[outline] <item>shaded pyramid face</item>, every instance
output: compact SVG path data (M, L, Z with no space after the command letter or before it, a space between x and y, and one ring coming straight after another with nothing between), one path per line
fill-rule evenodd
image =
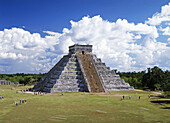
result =
M128 83L125 83L123 79L120 79L119 75L116 75L114 71L110 70L108 66L107 68L104 62L103 64L101 61L96 55L92 54L92 45L74 45L69 47L69 54L63 57L38 83L34 86L33 90L37 91L50 92L48 93L59 92L76 92L80 91L93 92L101 92L119 90L133 90L133 87L130 87Z
M75 54L71 54L64 56L44 77L43 77L41 81L36 84L33 89L40 91L49 92L53 93L54 92L74 92L83 91L87 91L85 88L83 81L82 73L77 60Z

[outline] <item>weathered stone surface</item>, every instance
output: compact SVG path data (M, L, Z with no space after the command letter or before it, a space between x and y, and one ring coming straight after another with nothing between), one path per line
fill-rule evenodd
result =
M106 91L115 91L120 90L118 91L123 90L134 90L134 88L132 87L130 87L129 83L124 83L126 82L122 79L121 79L119 75L115 75L117 74L113 71L103 63L102 63L101 59L97 58L97 56L95 55L91 55L92 58L94 62L94 64L99 75Z
M109 66L108 68L105 63L102 62L100 58L96 58L98 57L92 53L92 45L74 45L69 47L69 54L63 57L47 74L43 77L41 81L40 81L34 86L33 90L38 91L42 91L51 93L58 92L76 92L80 91L99 92L111 91L126 90L133 90L133 87L132 87L122 79L112 70L111 71Z
M82 91L87 90L85 85L84 84L82 80L82 75L81 70L77 61L76 56L75 54L70 54L68 55L63 57L57 65L53 67L41 81L35 85L33 89L38 91L53 92L67 92Z

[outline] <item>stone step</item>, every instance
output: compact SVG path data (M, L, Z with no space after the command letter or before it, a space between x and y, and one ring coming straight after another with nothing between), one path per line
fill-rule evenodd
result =
M107 91L121 91L134 90L134 88L132 87L116 87L114 88L106 88Z
M106 66L106 64L101 62L95 62L95 65L98 66Z
M112 74L110 75L115 75L115 72L108 70L102 71L104 70L98 70L99 74L103 75L101 74L106 75L110 74L108 75Z
M120 76L114 75L100 75L102 79L105 79L103 80L108 79L110 80L111 79L120 79Z
M96 69L100 71L101 70L110 70L110 67L102 66L96 66Z
M78 62L69 62L65 65L70 66L79 66Z
M77 56L74 54L70 54L72 55L70 56L75 58Z
M96 62L94 63L101 63L102 62L100 58L94 58L92 59Z
M119 87L118 88L120 87L127 88L131 86L119 84L117 85L111 84L109 85L105 85L105 88L115 88Z
M63 86L72 85L76 85L80 87L84 87L84 84L82 83L73 83L70 82L66 83L57 83L53 85L56 86L60 86L65 85Z
M68 66L78 66L78 64L79 63L70 61L68 62L63 62L62 65L59 65L63 67Z
M78 86L77 82L76 84L62 84L58 85L60 84L56 84L52 87L55 88L74 88L78 87Z
M65 75L70 75L68 74L73 75L81 75L81 71L62 71L62 74Z
M67 85L73 86L77 86L78 87L79 86L84 87L84 85L81 80L79 81L63 81L55 80L57 81L53 83L49 82L45 85L47 86L45 87L52 88L55 86L69 86ZM58 81L59 81L59 82L58 83Z
M81 76L79 75L73 75L67 74L69 75L63 75L63 74L59 76L59 79L81 79Z
M80 69L79 71L77 70L78 71L72 70L68 70L58 71L56 70L55 72L50 75L52 76L57 76L63 74L73 74L80 75L81 73ZM56 77L54 77L54 78L55 78Z
M80 68L75 66L67 66L69 67L65 67L64 70L66 70L67 72L67 70L80 71Z
M119 81L116 82L115 80L115 82L111 81L109 82L104 82L105 85L115 85L116 86L121 85L125 86L130 87L129 83L127 83Z
M101 76L102 81L107 82L108 81L112 81L119 82L120 81L121 83L121 79L119 78L102 78Z
M123 84L125 82L123 82L119 79L114 79L112 80L103 80L104 85L105 84L109 84L112 83L115 84L113 83L118 84L120 83Z
M69 82L74 83L82 83L82 80L76 79L58 79L56 80L51 80L48 82L52 84L61 83L71 83Z
M77 92L81 89L76 87L75 89L75 87L73 88L52 88L51 91L52 93L57 92Z
M69 61L67 62L77 62L77 59L75 58L69 58Z
M59 75L51 75L51 77L49 77L53 80L58 79L81 79L81 74L76 74L76 72L72 72L68 73L62 73ZM75 73L75 74L74 75L74 73Z

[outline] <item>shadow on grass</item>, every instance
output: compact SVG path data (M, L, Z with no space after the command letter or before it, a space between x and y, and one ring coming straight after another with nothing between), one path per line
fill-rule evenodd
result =
M161 107L161 109L170 109L170 107Z
M150 101L150 102L159 104L160 106L161 104L161 109L170 109L170 107L168 106L166 106L166 104L170 104L170 100L166 99L168 100L164 99L166 100L160 100Z
M163 103L170 104L170 100L154 100L156 101L151 101L149 102L156 103Z

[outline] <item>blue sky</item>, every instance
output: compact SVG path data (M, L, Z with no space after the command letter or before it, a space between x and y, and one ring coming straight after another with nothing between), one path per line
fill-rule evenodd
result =
M68 53L67 47L75 43L86 44L94 44L94 52L98 57L102 58L107 65L114 69L118 69L118 71L137 71L144 70L148 67L156 65L164 69L170 69L169 63L170 59L169 55L170 51L169 49L170 43L170 11L169 0L0 0L0 52L0 73L14 73L21 72L30 73L47 72L63 55Z
M147 18L152 16L154 13L159 12L161 8L160 7L168 3L169 0L0 0L0 29L3 30L4 28L19 27L25 26L26 30L28 30L31 32L37 32L42 33L42 31L47 30L61 32L63 28L70 28L70 24L69 22L70 20L79 21L82 17L87 15L91 16L100 15L103 19L111 21L115 21L119 18L123 19L127 19L130 22L138 23L140 22L144 22Z

